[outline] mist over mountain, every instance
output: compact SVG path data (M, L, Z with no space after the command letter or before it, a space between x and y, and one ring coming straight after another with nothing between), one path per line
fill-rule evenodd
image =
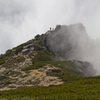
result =
M55 29L56 30L51 30L46 33L47 35L46 39L45 37L44 40L45 41L46 41L47 46L50 47L51 50L59 56L57 57L61 60L78 60L91 62L94 66L94 67L97 71L97 74L100 74L100 70L99 65L100 67L100 60L99 62L100 56L100 42L99 38L98 41L95 41L90 38L86 32L85 28L80 22L79 24L69 25L68 26L64 25L60 26L62 25L57 25ZM41 39L43 41L42 39L44 38Z
M100 1L98 0L76 0L40 0L21 0L0 0L0 41L0 53L5 53L5 51L23 43L34 37L37 34L41 34L46 32L49 27L55 27L57 24L66 25L78 23L82 23L86 28L86 30L88 34L92 39L97 39L95 38L100 37L99 33L100 31L100 27L99 29L100 24L99 20L100 16Z
M93 64L95 70L96 68L97 72L97 75L100 75L100 70L99 65L100 67L100 60L99 62L100 56L100 41L99 37L96 41L90 38L87 33L86 30L86 28L82 25L84 24L79 23L78 24L64 25L57 25L55 29L54 28L50 28L50 30L49 30L44 34L35 36L36 38L40 38L36 41L44 46L46 46L52 50L56 55L56 60L64 61L69 60L76 60L89 62Z

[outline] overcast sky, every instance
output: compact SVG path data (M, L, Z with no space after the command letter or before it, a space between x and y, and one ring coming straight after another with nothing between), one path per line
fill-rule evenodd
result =
M18 45L31 39L37 34L41 34L46 32L50 27L55 28L56 25L58 24L63 25L67 25L77 23L82 23L86 28L86 30L88 34L92 39L97 39L95 38L100 37L100 0L0 0L0 53L4 53L6 50Z

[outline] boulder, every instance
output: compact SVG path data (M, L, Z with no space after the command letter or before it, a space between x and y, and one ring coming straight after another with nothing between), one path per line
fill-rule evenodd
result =
M46 51L47 50L46 47L42 47L43 51Z
M23 49L29 49L31 47L29 43L28 45L24 46Z
M1 67L0 69L0 73L4 72L6 69L5 67Z
M49 74L53 72L62 74L62 70L58 68L47 68L45 72L47 73L45 74Z
M24 54L26 54L31 51L28 49L23 49L22 52Z
M0 81L5 79L6 77L6 75L5 77L2 73L0 76Z
M44 72L46 72L46 74L50 74L52 71L52 69L48 69Z
M5 74L9 74L8 75L12 73L12 70L11 69L7 71L6 70Z

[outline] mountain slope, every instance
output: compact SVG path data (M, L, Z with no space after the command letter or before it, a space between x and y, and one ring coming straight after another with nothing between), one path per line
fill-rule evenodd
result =
M68 34L74 32L72 31L67 34L66 39L69 39L66 47L63 41L64 40L63 37L65 37L65 31L64 33L60 32L66 28L67 27L69 31L70 29L70 27L74 28L74 29L78 27L78 25L73 26L61 26L59 25L53 30L48 31L44 34L35 36L35 38L10 50L9 50L4 54L0 56L0 90L4 90L15 89L20 87L35 86L42 86L57 85L62 84L67 81L73 80L77 80L84 76L93 76L97 73L96 72L93 68L93 66L92 64L88 62L78 61L77 59L75 60L69 59L70 56L72 56L74 48L78 48L76 47L72 47L74 46L73 42L72 45L69 38L70 38L70 35ZM86 34L84 36L88 38ZM83 31L81 28L80 32ZM77 44L77 40L76 42L75 46Z

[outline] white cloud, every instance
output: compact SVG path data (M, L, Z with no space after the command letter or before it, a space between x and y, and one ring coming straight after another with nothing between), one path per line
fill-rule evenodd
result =
M37 34L41 34L46 32L49 28L50 27L54 27L58 24L62 24L61 25L65 24L65 25L77 23L83 23L83 24L86 28L87 32L91 38L93 38L100 37L100 33L99 35L100 30L99 25L100 27L100 20L99 22L100 14L100 1L98 0L57 0L0 0L0 38L1 36L0 43L0 53L3 53L8 49L18 45L19 44L23 42L25 42L32 38Z

